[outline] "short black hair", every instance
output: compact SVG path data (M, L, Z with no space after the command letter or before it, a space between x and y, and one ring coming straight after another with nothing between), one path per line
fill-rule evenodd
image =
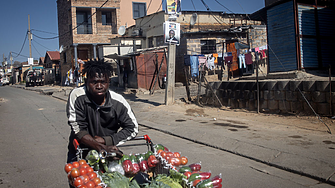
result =
M107 78L111 77L111 74L113 70L113 68L110 63L105 62L102 60L97 60L99 61L93 60L89 61L84 64L83 74L86 74L87 78L91 77L91 78L96 76L96 73L105 75Z

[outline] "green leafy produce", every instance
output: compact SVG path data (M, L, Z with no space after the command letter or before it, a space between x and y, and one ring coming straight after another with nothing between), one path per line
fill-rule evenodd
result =
M120 173L116 171L113 172L99 173L103 182L109 187L122 188L129 188L129 183L130 185L129 179L124 176Z
M129 187L130 188L140 188L140 186L138 184L136 180L132 180L131 182L130 180Z
M191 172L192 172L191 168L187 166L184 166L180 168L179 171L180 173L184 173L188 171Z
M169 176L173 181L178 183L179 184L183 186L181 187L186 187L186 182L182 179L187 179L187 177L183 174L171 169L170 170L170 176Z
M170 186L163 183L164 182L159 182L154 180L150 183L147 183L141 184L141 188L171 188Z
M156 178L155 179L156 181L161 182L165 184L170 186L172 188L183 188L180 184L174 181L173 180L173 179L169 177L165 174L158 174Z

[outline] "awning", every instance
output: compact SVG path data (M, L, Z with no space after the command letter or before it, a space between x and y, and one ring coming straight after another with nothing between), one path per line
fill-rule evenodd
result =
M45 69L43 67L33 67L33 70ZM27 70L31 70L29 69L31 68L27 69Z
M248 45L237 42L235 42L235 48L238 49L245 49L250 47Z
M130 56L123 56L125 55L121 56L117 54L112 54L104 56L106 58L114 59L118 60L129 59L132 57Z

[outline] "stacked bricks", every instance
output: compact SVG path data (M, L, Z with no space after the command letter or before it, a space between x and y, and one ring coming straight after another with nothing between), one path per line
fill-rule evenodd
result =
M261 110L273 112L294 113L298 113L302 112L308 115L314 115L313 109L318 115L330 116L335 114L335 82L332 82L332 91L330 94L330 86L328 81L287 81L259 81L260 99L259 103ZM256 82L216 82L211 84L223 105L233 108L247 109L252 111L257 109L257 87ZM330 103L332 107L332 114L330 111ZM213 97L212 95L207 97Z

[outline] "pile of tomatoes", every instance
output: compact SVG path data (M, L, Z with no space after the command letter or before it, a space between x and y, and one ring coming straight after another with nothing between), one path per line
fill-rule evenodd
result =
M67 163L64 168L65 171L68 175L68 179L70 184L75 187L78 188L102 188L102 186L98 184L102 183L101 182L101 179L97 176L96 172L94 172L93 168L88 165L84 159L70 163Z
M166 148L165 150L159 149L157 152L157 154L161 156L163 158L170 164L173 166L178 167L181 165L186 165L188 162L188 158L185 156L180 156L182 155L178 152L174 152L168 151Z

